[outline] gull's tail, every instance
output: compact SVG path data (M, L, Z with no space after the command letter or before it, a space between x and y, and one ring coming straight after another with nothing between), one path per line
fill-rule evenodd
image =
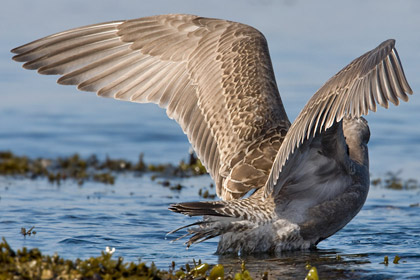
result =
M246 198L248 199L225 201L187 202L174 204L170 205L169 210L189 216L203 216L203 220L181 227L168 233L171 234L183 229L187 228L187 233L174 240L175 241L190 236L189 240L185 243L188 247L195 243L199 243L214 237L231 234L235 235L248 234L265 224L271 222L274 208L274 204L254 198ZM218 252L226 250L220 248L220 242Z

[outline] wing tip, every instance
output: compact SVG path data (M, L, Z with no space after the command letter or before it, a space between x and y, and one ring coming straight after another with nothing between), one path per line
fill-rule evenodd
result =
M391 38L392 39L388 39L384 42L392 46L393 48L395 46L396 40Z
M10 50L11 53L19 55L18 54L22 53L22 52L21 50L23 46L19 46L19 47L14 48ZM15 56L12 58L15 60L14 58Z
M394 39L388 39L384 41L380 44L378 46L376 49L387 48L389 48L389 51L393 49L395 46L396 40Z
M411 95L415 94L414 93L412 89L408 83L409 82L407 82L405 90L405 92ZM408 95L405 101L404 99L403 99L406 103L408 100Z
M22 55L25 53L21 52L12 52L13 50L10 51L15 54L12 58L12 60L16 61L17 62L25 62L28 60Z

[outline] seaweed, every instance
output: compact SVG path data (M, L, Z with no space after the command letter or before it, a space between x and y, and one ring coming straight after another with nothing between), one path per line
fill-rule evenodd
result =
M26 156L19 156L14 154L10 151L0 151L0 176L19 176L32 179L43 178L47 178L50 183L59 185L66 180L71 179L82 185L87 181L93 181L106 184L114 184L118 174L129 172L139 174L150 172L155 173L150 177L153 180L159 177L174 177L181 178L204 175L208 172L199 159L190 151L188 158L188 162L181 160L178 165L167 164L163 163L159 164L149 164L145 163L143 154L141 153L137 162L134 163L123 159L115 159L108 157L101 161L94 155L84 158L76 154L66 157L59 157L55 159L47 158L40 158L32 159ZM375 187L381 187L386 189L401 190L407 190L420 189L420 183L415 179L401 179L401 171L390 171L385 174L384 178L371 178L371 185ZM199 192L200 197L213 199L217 196L211 193L208 189L202 188ZM175 185L170 188L176 190L180 190L184 187L180 185ZM215 186L210 185L210 190Z
M208 173L204 167L194 154L189 155L189 164L182 161L176 166L169 164L146 164L144 161L144 155L140 154L137 162L135 163L122 159L115 159L107 157L102 162L94 155L84 158L77 154L66 157L59 157L55 159L45 158L40 158L32 159L26 156L19 156L14 154L10 151L0 151L0 176L8 176L23 177L32 179L43 178L47 178L50 183L59 185L64 181L70 179L76 181L79 185L83 185L87 181L93 181L106 184L114 184L116 179L117 174L129 172L140 174L147 172L151 172L156 173L153 178L170 176L183 177L199 176ZM182 190L182 185L175 185L170 188L174 190Z
M377 178L371 179L371 185L377 187L381 187L386 189L401 190L407 190L420 189L420 185L416 179L402 179L401 176L402 171L400 170L395 172L391 171L388 171L385 175L383 179L381 178Z
M216 198L216 194L210 193L208 189L204 188L200 188L198 192L198 195L203 198L208 199L214 199Z
M33 226L28 230L27 231L25 227L22 227L21 230L21 234L26 237L27 235L31 236L33 233L35 236L36 232L37 231L32 230L36 227L34 226Z
M115 249L108 248L96 257L91 257L85 260L78 259L74 260L67 260L62 258L56 254L52 256L44 255L37 249L28 249L24 247L16 252L9 245L4 238L0 244L0 279L153 279L157 280L162 279L186 279L190 280L195 279L202 279L215 280L219 279L234 280L251 280L252 278L249 271L245 269L245 264L242 265L241 271L234 274L226 273L222 264L210 265L207 263L202 263L200 259L198 263L194 262L194 266L190 267L188 263L178 269L175 268L175 262L172 262L171 268L167 271L158 269L154 264L148 265L143 262L125 262L123 257L112 258ZM267 279L268 272L263 273L263 279Z

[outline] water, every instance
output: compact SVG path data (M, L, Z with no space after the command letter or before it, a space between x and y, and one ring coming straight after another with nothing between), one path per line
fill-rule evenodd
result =
M149 263L153 261L161 267L165 267L173 260L190 260L192 255L187 251L181 242L171 244L165 238L166 233L175 228L188 222L188 218L181 215L171 214L167 209L169 204L181 200L180 195L185 200L197 199L197 191L190 192L191 185L203 187L211 182L208 176L178 181L188 188L181 193L172 191L152 181L149 176L135 177L130 176L120 176L114 186L92 183L87 183L81 187L71 183L65 183L58 187L54 186L43 180L32 181L22 180L8 180L2 181L1 194L1 201L0 236L4 236L15 249L23 246L38 247L45 253L57 253L66 258L86 258L97 255L107 246L116 248L118 256L122 256L127 260L135 261L139 258ZM195 254L207 256L216 245L216 240L196 249ZM20 227L29 228L36 225L37 235L24 238L19 233ZM215 261L215 257L211 256L210 261Z
M245 260L250 270L256 274L268 270L272 276L288 279L304 278L306 262L315 265L323 279L343 278L384 279L420 278L420 208L409 206L420 202L420 190L400 191L372 188L365 206L356 218L340 232L320 243L317 251L295 252L287 252L278 256L260 255L250 257L218 256L214 254L217 244L217 239L194 245L188 251L181 241L170 243L171 239L180 235L169 236L166 240L166 233L175 228L197 220L167 211L168 204L183 201L203 200L198 195L198 190L203 187L209 188L211 177L205 176L183 179L174 179L173 183L180 183L186 187L180 191L173 191L151 180L150 174L139 177L131 175L120 175L114 186L89 182L80 187L70 181L58 186L49 184L46 180L34 180L4 178L0 179L0 236L4 236L14 250L23 247L40 248L43 253L52 254L56 252L62 257L72 259L98 256L107 246L116 248L115 257L123 256L126 261L136 261L140 259L149 263L153 262L160 268L168 268L173 260L179 265L199 259L214 264L218 262L239 271L241 260ZM36 235L24 237L20 234L20 227L30 228L35 225ZM386 255L391 259L388 267L381 263ZM391 263L395 255L402 257L399 264Z
M89 182L80 188L76 183L68 182L59 187L51 185L44 180L35 181L0 178L0 236L4 236L15 250L23 246L40 248L43 253L50 254L57 252L60 256L73 259L96 256L108 246L116 248L115 256L122 256L127 260L135 261L139 258L149 263L154 262L161 268L167 268L174 259L178 265L200 258L209 263L222 263L239 271L240 258L214 255L218 240L210 240L186 250L183 242L169 243L164 234L177 227L196 220L167 211L168 204L176 202L200 200L197 193L199 188L209 186L211 179L207 176L177 180L188 188L178 193L169 190L150 180L150 176L136 177L128 175L118 177L114 187ZM39 77L34 73L22 76L22 82L14 76L9 81L16 89L7 95L7 102L0 103L0 150L10 150L17 154L38 157L68 156L76 152L84 156L96 154L102 159L107 155L136 161L140 152L145 153L145 161L154 163L177 162L186 156L190 146L185 135L174 121L168 120L163 110L153 105L141 105L101 98L88 93L75 93L74 88L54 85L54 77ZM314 252L291 252L276 256L262 255L244 258L253 274L268 269L273 275L285 279L303 279L306 273L305 266L307 262L317 266L321 276L327 278L371 279L396 278L420 278L420 208L408 206L420 202L419 191L386 191L373 188L362 211L353 221L337 234L319 244L319 250ZM375 113L368 116L372 136L369 144L372 175L381 176L388 171L403 170L402 177L420 179L420 151L419 147L420 131L417 127L419 99L413 96L408 104ZM285 86L282 97L292 120L317 86L306 86L299 88ZM37 235L24 238L20 233L20 228L36 226ZM32 88L18 83L27 84L43 78L47 80ZM392 259L396 254L403 258L398 265L393 264ZM387 266L380 264L386 254L392 262Z
M186 156L190 146L185 135L174 121L168 120L163 110L153 105L141 105L94 97L93 93L76 93L74 88L55 85L55 77L41 77L33 71L24 71L10 59L9 49L36 38L70 27L113 19L172 12L173 10L145 11L145 2L137 9L127 4L130 15L108 8L109 14L96 12L98 5L93 4L90 11L83 2L83 10L86 16L81 22L77 10L57 12L55 4L50 3L46 6L37 4L29 9L16 8L6 9L12 35L3 35L0 71L0 150L10 150L17 154L38 157L67 156L77 152L85 157L95 153L100 158L111 156L135 161L140 153L145 153L145 162L160 163L176 163ZM214 255L218 240L210 240L186 250L182 242L169 243L164 234L177 227L196 220L167 211L169 203L199 200L198 189L210 185L211 179L207 176L177 180L188 188L176 193L152 181L149 175L142 176L123 175L118 177L115 186L87 183L81 187L72 182L67 182L58 187L41 180L34 181L0 177L0 237L4 236L15 250L23 246L40 248L43 253L50 254L57 252L60 256L73 259L96 256L108 246L116 248L115 256L135 261L139 258L149 263L154 262L161 268L167 268L174 259L179 265L200 258L209 263L222 263L239 271L240 257ZM308 3L302 3L308 13L297 10L267 8L263 10L248 7L248 14L238 13L237 8L226 9L226 15L220 15L218 6L202 8L201 12L183 7L180 12L211 14L208 10L216 9L215 16L223 18L242 17L241 21L261 28L268 40L282 98L292 121L306 102L322 83L352 59L384 39L398 35L398 46L408 79L415 93L419 93L417 37L417 15L410 5L394 7L389 2L394 21L383 21L384 9L375 9L360 9L357 4L350 6L367 14L356 14L361 28L354 29L353 16L346 22L339 11L343 10L342 3L331 13L331 2L324 6L316 4L326 15L307 8ZM420 208L409 206L420 202L418 191L395 191L372 188L365 206L355 219L341 231L319 244L319 250L311 252L290 252L277 256L258 255L244 258L254 273L268 269L273 275L283 279L304 279L306 262L317 266L322 279L385 279L420 278ZM420 131L418 127L420 98L414 94L409 103L368 115L372 135L369 143L371 170L374 177L383 175L388 171L402 170L402 177L420 179ZM36 226L37 235L25 237L19 234L21 227ZM396 8L408 6L414 14L399 13L400 18L396 17ZM335 30L326 30L332 21L338 24L351 23ZM40 25L39 18L46 17L36 9L44 10L51 20ZM391 262L395 254L403 258L397 266ZM386 254L390 257L390 265L380 264ZM69 16L77 17L74 23L66 22ZM371 20L374 11L378 13L377 20ZM389 35L388 30L398 30ZM156 7L168 6L152 4Z
M36 87L29 89L25 86L21 86L15 91L4 96L6 102L0 103L0 150L10 150L18 154L39 157L65 156L75 153L88 156L94 153L103 158L107 155L135 160L142 151L147 162L167 162L176 163L186 155L190 146L186 137L175 121L168 119L163 109L151 104L136 104L97 97L91 93L79 93L72 87L65 87L54 84L54 77L41 77L31 71L29 77L48 80L42 83L38 83L24 75L23 83L35 83ZM417 123L420 118L420 99L415 95L410 98L409 103L404 103L397 107L393 106L387 110L379 108L377 113L370 113L367 117L371 131L371 139L369 144L370 156L370 168L373 176L381 176L387 172L401 170L405 178L414 178L420 180L420 130ZM310 96L317 86L297 88L285 87L282 91L282 97L290 119L294 119ZM11 84L20 83L12 78Z

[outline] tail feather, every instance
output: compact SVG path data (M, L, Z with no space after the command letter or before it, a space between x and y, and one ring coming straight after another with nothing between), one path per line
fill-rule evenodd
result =
M193 235L185 244L187 245L187 249L188 248L193 244L195 243L196 244L200 243L212 238L219 236L222 233L218 232L214 233L207 231L209 232L198 232Z
M191 236L185 244L189 247L193 244L202 242L239 228L244 228L244 224L239 224L234 222L244 221L244 217L240 211L232 211L232 202L220 201L208 201L204 202L193 202L179 203L170 205L169 210L189 216L204 216L203 220L178 228L168 233L168 235L179 231L179 230L187 228L187 233L173 240L173 242L188 236Z
M207 223L206 221L199 221L197 222L183 226L171 231L166 234L167 235L168 235L178 232L180 230L191 227L191 226L200 225Z
M273 226L273 221L278 220L274 199L267 199L263 201L260 196L254 195L248 198L239 200L219 201L193 202L179 203L170 205L169 210L189 216L203 216L203 219L170 232L169 234L177 232L183 229L188 230L185 234L176 238L173 242L179 240L185 237L189 237L185 244L188 248L193 244L202 242L215 237L220 236L217 253L221 254L228 253L241 252L266 251L274 249L277 243L273 239L277 231Z
M184 243L189 248L193 244L201 243L207 240L221 235L229 231L230 226L231 228L231 222L216 220L209 218L205 218L205 220L182 227L175 230L170 233L172 233L184 228L188 228L185 234L171 241L174 242L179 240L185 237L190 236L189 240ZM194 225L200 225L196 227L190 227Z
M186 215L191 216L228 216L228 215L219 210L227 206L220 202L186 202L184 203L170 204L169 210Z

